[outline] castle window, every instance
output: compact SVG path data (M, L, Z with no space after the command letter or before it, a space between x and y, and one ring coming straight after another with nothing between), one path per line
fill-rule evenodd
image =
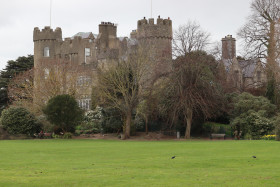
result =
M87 86L91 85L91 78L89 77L83 76L79 76L81 77L78 77L77 81L77 85L80 86Z
M79 107L85 110L90 110L90 106L91 100L89 99L82 99L78 100Z
M91 56L90 53L90 48L85 48L85 57L87 57Z
M50 56L50 52L49 47L45 47L44 50L44 57L49 57Z

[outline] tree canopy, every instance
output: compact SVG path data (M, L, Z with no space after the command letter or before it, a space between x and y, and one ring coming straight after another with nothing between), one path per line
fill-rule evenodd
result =
M233 109L231 113L231 123L234 130L238 132L238 135L242 131L243 135L247 134L248 135L255 139L257 139L266 134L270 132L273 128L273 122L272 118L276 112L276 106L272 104L267 98L261 96L257 97L245 92L239 95L238 95L233 98Z
M7 62L6 68L0 71L0 114L2 110L7 107L9 100L7 91L8 85L11 79L12 79L21 72L23 72L33 68L34 64L34 62L33 55L28 55L26 58L25 56L19 57L15 60L11 60Z
M69 95L59 95L50 99L47 104L43 111L47 117L48 122L49 121L58 127L62 129L63 132L72 132L74 129L83 118L83 111L78 105L74 97L73 97Z
M1 122L4 128L5 129L6 129L8 133L13 134L24 134L32 136L34 133L38 133L40 131L41 127L34 115L30 113L27 109L23 108L20 108L13 107L3 110L2 115Z
M209 62L213 61L214 57L202 51L196 51L189 53L185 56L178 57L174 62L174 66L173 70L169 76L166 80L164 87L162 91L162 107L165 112L170 114L171 112L173 118L178 118L179 115L183 115L184 121L186 125L186 129L185 138L190 138L190 135L192 120L195 113L201 113L207 118L213 116L213 113L217 107L221 102L222 97L221 90L217 83Z

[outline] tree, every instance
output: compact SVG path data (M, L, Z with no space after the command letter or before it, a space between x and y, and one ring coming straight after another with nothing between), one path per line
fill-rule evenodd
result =
M275 114L276 106L270 103L270 102L267 98L260 96L257 97L245 92L241 94L233 97L233 108L231 112L231 123L233 128L238 134L242 131L243 135L247 134L248 135L255 139L259 139L262 136L269 132L273 129L273 122L272 118Z
M7 62L7 65L5 69L0 72L0 114L3 109L7 107L9 100L7 91L8 85L11 79L12 79L21 72L24 72L30 69L34 66L34 62L33 55L28 55L26 58L25 56L19 57L15 60L11 60Z
M46 106L43 110L44 114L47 116L47 120L49 121L58 127L62 129L63 132L72 132L74 129L83 118L83 110L79 108L79 107L74 97L73 97L69 95L59 95L54 97L49 100Z
M174 66L173 70L170 75L167 79L164 87L162 91L162 107L166 114L172 114L173 119L178 119L179 115L183 115L184 122L186 125L186 129L185 138L190 138L191 127L193 116L197 113L201 113L207 118L213 116L221 100L222 100L221 91L216 81L210 65L212 61L215 61L214 57L205 53L201 51L196 51L189 53L185 56L178 57L174 62Z
M44 60L38 63L36 70L34 68L28 71L20 73L11 80L8 85L8 95L10 102L15 105L25 107L34 113L38 114L42 114L42 108L48 100L58 95L67 94L71 95L78 98L81 93L90 95L91 87L91 81L87 81L87 85L82 84L82 85L79 84L79 78L90 78L86 80L91 80L92 76L92 71L89 69L82 69L85 67L73 63L68 61L60 60L55 60ZM80 81L84 83L86 81Z
M240 38L244 40L245 44L245 48L247 52L250 56L254 57L264 58L266 61L268 83L267 96L276 102L278 93L278 88L274 85L274 81L279 82L280 77L278 76L279 68L277 61L279 61L280 49L280 29L279 25L280 11L280 0L254 0L251 4L251 10L252 12L248 19L247 23L241 28L238 34ZM271 89L271 86L276 87Z
M210 38L210 34L202 29L200 25L197 22L193 21L188 21L187 24L179 26L179 29L175 31L174 35L173 46L173 50L174 54L176 57L180 56L184 56L189 53L193 51L201 50L205 50L205 49L209 43Z
M31 136L35 133L37 133L40 131L41 127L34 115L30 113L27 109L23 108L17 108L11 107L11 108L3 110L2 115L1 122L4 128L5 129L6 129L9 134L25 134Z
M123 130L124 132L124 139L129 138L131 129L132 117L133 112L137 106L141 97L141 90L145 88L145 81L147 81L147 72L149 72L149 64L150 62L149 49L146 47L139 46L131 52L126 60L122 60L114 65L109 66L106 70L98 70L98 80L97 87L99 90L98 92L100 96L107 105L119 110L123 115L125 122Z

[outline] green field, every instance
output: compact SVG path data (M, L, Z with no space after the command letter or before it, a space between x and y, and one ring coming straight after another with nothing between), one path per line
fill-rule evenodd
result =
M280 142L272 141L154 141L124 141L102 140L11 140L9 141L0 141L0 186L118 186L157 186L161 187L168 186L280 186ZM175 155L175 159L170 158ZM251 158L255 156L258 158Z

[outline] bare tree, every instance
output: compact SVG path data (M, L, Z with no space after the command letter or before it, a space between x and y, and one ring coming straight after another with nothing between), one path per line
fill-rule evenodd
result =
M184 117L184 121L186 125L186 129L185 138L190 138L191 127L193 116L197 113L202 113L207 118L211 117L215 113L217 106L219 106L221 99L221 93L219 88L216 82L215 77L209 65L209 61L214 60L214 57L205 53L201 51L194 52L188 53L188 55L177 58L174 63L174 68L168 79L166 81L162 91L162 95L161 110L168 114L172 114L172 118L176 120L180 114Z
M215 59L219 61L222 60L222 43L219 41L217 41L211 44L210 54L212 54L215 58Z
M177 57L179 56L183 56L192 51L201 50L205 50L205 49L209 43L210 39L210 34L202 29L200 25L197 22L193 21L188 21L187 24L179 26L179 29L175 31L174 35L173 46L173 51L175 56Z
M265 58L270 69L273 70L276 66L276 61L280 54L280 42L279 33L280 29L279 25L280 11L280 0L254 0L251 4L251 14L248 18L247 23L238 31L238 36L244 40L245 44L245 48L248 54L253 57Z
M8 95L11 102L16 105L23 105L35 113L40 113L42 108L49 99L55 96L63 94L68 94L73 96L77 98L81 91L85 92L84 88L79 87L78 83L78 79L81 75L85 76L86 74L88 77L92 76L90 70L86 69L81 66L68 61L58 60L53 59L51 60L45 60L40 62L36 67L31 70L18 75L9 83L8 88ZM90 81L86 89L91 89L91 83ZM92 90L88 90L88 94L91 95L90 92Z
M145 84L147 80L147 72L149 72L150 65L148 64L151 62L148 48L139 46L135 50L131 51L127 59L119 62L115 65L109 66L106 70L102 69L98 71L98 80L97 87L99 91L98 92L103 101L110 106L119 110L123 114L125 119L124 129L124 139L129 138L132 120L132 113L136 108L138 104L141 97L141 93L143 93L141 89L145 88Z

